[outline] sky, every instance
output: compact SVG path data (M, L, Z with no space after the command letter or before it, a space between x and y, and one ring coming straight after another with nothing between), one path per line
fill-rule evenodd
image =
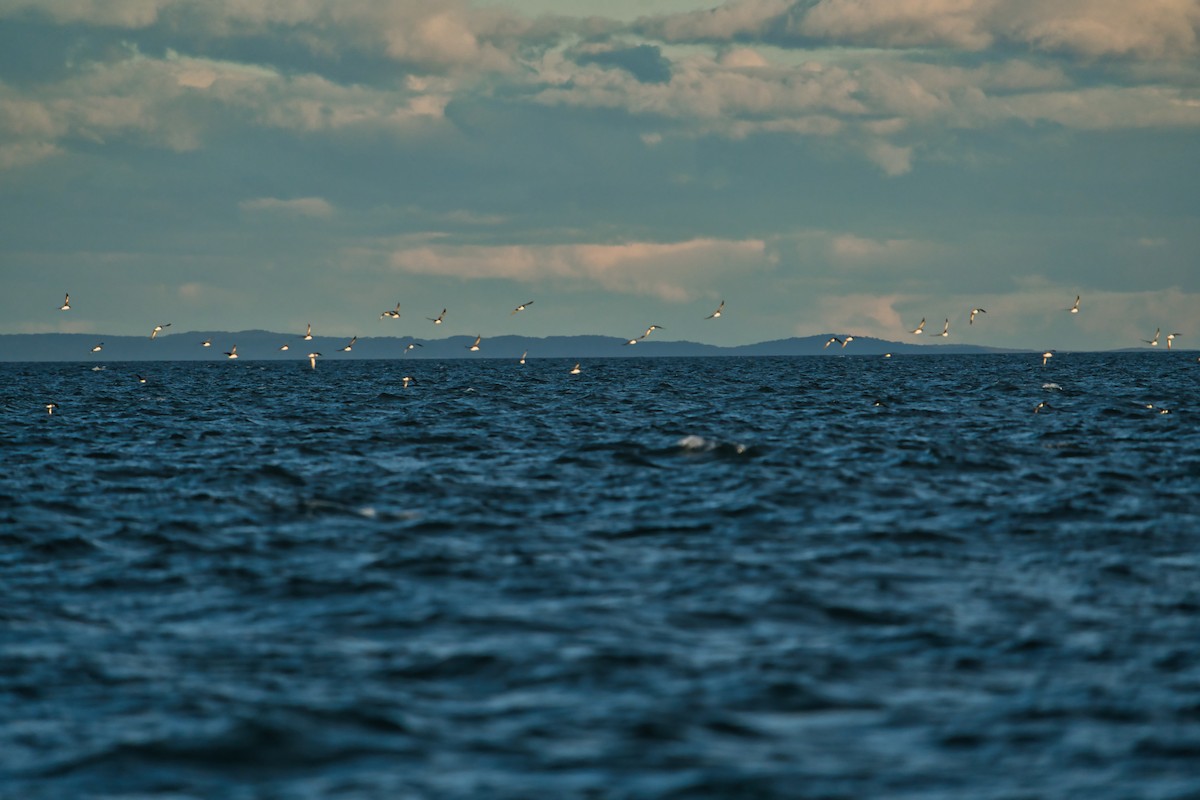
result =
M653 322L661 338L730 345L831 333L908 341L922 317L936 333L949 318L951 342L1016 348L1103 349L1141 346L1158 329L1182 334L1176 343L1200 347L1200 0L614 0L441 0L0 0L0 333L140 334L165 321L176 331L262 329L340 335L638 335ZM400 320L379 318L399 302ZM72 311L57 310L69 291ZM724 300L723 316L705 319Z

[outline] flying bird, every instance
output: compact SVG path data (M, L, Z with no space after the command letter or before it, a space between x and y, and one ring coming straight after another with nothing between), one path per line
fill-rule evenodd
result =
M982 313L986 313L986 309L978 308L972 308L970 312L969 319L969 325L972 324L977 314Z
M303 340L307 341L311 341L313 337L311 331L311 322L307 326L305 335L303 336Z
M948 332L949 324L948 317L945 321L943 331L939 334L934 334L943 337L948 337Z
M403 356L416 347L423 347L423 344L419 343L414 340L407 345L402 353Z
M202 342L202 347L206 348L211 347L211 339L207 339Z
M91 348L91 352L95 353L100 352L103 348L103 342L97 344Z
M58 408L58 404L52 402L44 404L44 406L50 416L54 413L54 410Z
M147 378L145 376L139 375L135 375L136 380L141 384L145 384L147 382Z
M64 311L71 310L70 302L69 293L66 293L65 295L63 304L60 306L60 310Z
M171 323L157 324L152 331L150 338L153 339L164 329L171 326Z
M919 335L923 333L926 323L926 319L923 317L921 321L918 325L911 333Z
M1075 314L1079 313L1080 309L1080 305L1081 299L1078 294L1073 304L1069 309L1067 309L1070 313Z
M1042 355L1042 365L1045 366L1049 359L1053 357L1055 351L1045 351Z
M1161 329L1157 328L1153 338L1149 340L1141 340L1143 341L1151 346L1157 346L1158 344L1161 332Z
M725 304L723 300L721 300L717 309L713 313L709 315L706 319L712 319L721 317L722 315L723 308Z
M394 310L386 310L380 314L380 319L388 318L395 319L400 319L400 303L397 303Z
M231 351L223 353L230 359L236 359L239 357L237 353L237 348L236 344L231 347Z
M519 361L519 364L524 365L526 362L527 351L524 351Z
M517 306L513 310L510 314L510 316L522 311L527 310L525 309L535 301L531 300Z
M1049 403L1045 401L1040 401L1034 409L1034 414L1038 413L1044 409L1047 410L1053 410L1053 408Z
M1173 339L1182 336L1178 333L1169 333L1166 338L1168 351L1172 346Z
M828 348L831 344L836 343L843 344L842 340L835 336L834 336L827 340L822 348L824 349Z
M354 336L350 342L341 349L341 351L346 352L351 352L354 345L357 341L357 336Z
M411 384L416 384L416 380L409 376L405 376L401 378L403 388L407 388Z
M318 352L310 352L307 356L310 362L311 369L315 369L316 363L316 359L322 356L322 354Z
M653 331L659 329L663 329L662 326L651 324L641 338L645 338L649 336Z
M444 320L444 317L448 310L444 308L440 314L435 318L426 318L436 324L442 324Z
M481 335L477 335L477 336L473 343L466 348L473 352L479 351L480 347L479 347L481 340Z
M281 351L287 351L291 348L290 347L289 345L285 343L279 347L280 352Z
M852 336L848 336L842 340L841 345L843 349L849 343L856 338Z
M577 362L571 370L569 374L576 375L581 373L580 365L581 364Z

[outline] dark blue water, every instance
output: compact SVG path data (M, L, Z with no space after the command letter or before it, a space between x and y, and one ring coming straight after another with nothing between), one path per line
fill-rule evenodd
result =
M1035 355L590 361L573 377L566 361L390 362L119 364L3 364L0 373L0 797L421 798L680 798L707 797L1118 798L1200 797L1200 364L1186 354L1060 355L1043 368Z

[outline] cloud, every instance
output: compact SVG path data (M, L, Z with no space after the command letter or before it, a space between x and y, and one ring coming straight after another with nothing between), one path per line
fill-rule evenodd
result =
M633 47L621 48L587 48L576 56L577 63L616 67L627 71L642 83L667 83L671 77L671 66L669 61L663 57L660 47L645 44Z
M246 200L239 203L239 207L244 211L257 212L274 212L311 217L330 217L334 212L334 208L330 203L319 197L309 197L286 199L265 197Z
M695 239L670 243L634 242L615 244L509 245L459 245L417 241L395 248L388 258L393 268L406 273L473 279L506 279L530 283L552 280L574 287L592 285L627 294L653 296L669 302L683 302L700 297L705 286L717 276L770 267L763 240Z

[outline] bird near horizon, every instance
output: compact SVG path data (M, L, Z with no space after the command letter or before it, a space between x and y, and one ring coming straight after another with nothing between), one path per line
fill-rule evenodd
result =
M311 323L307 324L306 332L302 339L305 341L311 341L313 337L312 334L312 328Z
M414 340L407 345L402 352L402 355L405 355L416 347L423 347L423 344Z
M1158 345L1161 333L1161 329L1157 328L1152 338L1147 340L1141 340L1144 342L1153 347L1157 347Z
M443 323L447 310L445 307L437 317L433 318L426 318L431 321L436 325L439 325Z
M842 340L835 336L831 336L823 345L823 349L827 349L830 345L835 343L842 344Z
M290 347L286 342L279 347L280 352L281 351L286 351L290 350Z
M573 368L571 369L569 374L573 375L577 375L581 373L580 363L576 362Z
M841 345L843 349L851 342L856 338L853 336L846 336L842 341Z
M949 322L948 317L944 323L943 331L938 334L933 334L942 337L948 337Z
M926 325L926 318L922 318L919 324L910 332L913 334L919 335L923 333Z
M63 303L60 307L60 310L63 311L71 310L69 293L66 293L64 299Z
M380 315L380 319L388 318L395 319L399 319L401 315L400 312L400 303L397 303L394 310L385 310Z
M986 313L986 309L978 308L972 308L970 312L969 319L969 325L973 325L974 320L978 314L982 313Z
M231 350L224 353L228 359L236 359L239 357L237 353L237 346L236 344L231 347Z
M58 408L58 404L52 402L44 404L44 405L49 415L53 415L54 411Z
M473 343L466 348L470 351L475 352L479 351L480 347L481 339L481 335L477 335Z
M310 367L315 370L316 363L316 359L323 355L319 352L310 352L307 356L310 362Z
M716 310L711 314L706 317L706 319L711 319L720 318L722 314L725 303L725 301L721 300Z
M160 332L166 328L171 326L171 323L167 323L163 324L159 324L154 327L150 336L151 339L155 339Z
M525 309L535 301L531 300L517 306L510 312L510 316L522 311L527 310Z
M1045 366L1050 358L1052 358L1054 354L1054 351L1045 351L1042 355L1042 365Z
M1168 350L1172 349L1172 341L1176 338L1180 337L1182 335L1179 333L1171 333L1166 336L1167 348Z
M522 365L526 364L526 359L528 351L526 351L528 350L524 351L518 363Z
M90 349L92 353L100 352L103 348L104 343L102 342L95 345Z
M663 327L655 324L651 324L646 330L641 338L645 338L649 336L654 330L664 329Z
M408 388L410 384L415 384L416 380L410 376L403 376L401 380L403 388Z
M211 339L205 339L201 344L201 346L206 348L211 347Z
M357 341L357 336L355 335L348 344L341 348L341 351L346 352L351 352L353 347Z

